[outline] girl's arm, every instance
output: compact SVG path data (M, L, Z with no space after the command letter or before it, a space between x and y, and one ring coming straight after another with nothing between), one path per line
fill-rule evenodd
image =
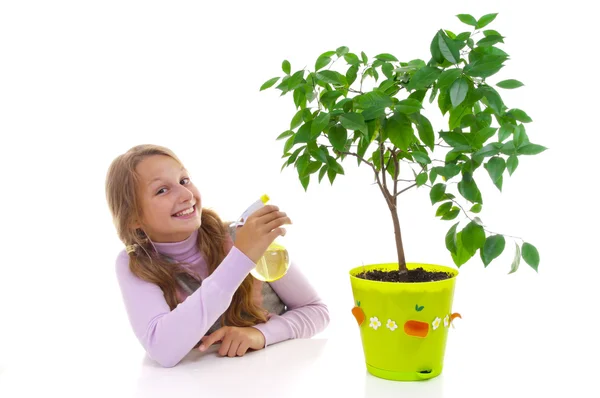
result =
M208 278L204 279L201 286L183 302L171 311L160 288L157 285L141 280L130 272L128 255L124 250L118 257L116 263L116 273L130 323L136 336L150 357L166 368L175 366L201 339L209 329L227 309L231 302L233 295L255 264L237 248L233 247L220 265Z
M301 272L298 266L293 261L286 275L280 279L269 284L287 307L288 311L281 315L272 315L266 323L253 326L262 332L265 337L265 346L289 339L302 338L308 338L324 330L330 322L328 307L321 301L319 296L307 279Z

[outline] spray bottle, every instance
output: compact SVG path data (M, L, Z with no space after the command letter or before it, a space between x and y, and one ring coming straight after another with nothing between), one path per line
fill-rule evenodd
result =
M250 273L257 279L267 282L271 282L279 279L287 273L290 265L290 259L287 249L276 240L274 240L267 249L262 257L258 261L255 268ZM269 196L265 194L261 198L250 205L233 225L238 226L242 226L251 214L263 207L270 200Z

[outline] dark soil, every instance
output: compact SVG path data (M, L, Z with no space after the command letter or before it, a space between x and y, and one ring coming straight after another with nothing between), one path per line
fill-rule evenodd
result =
M398 270L372 270L357 274L356 277L367 280L387 282L406 282L411 283L426 282L439 281L451 278L453 275L447 272L435 271L427 271L420 267L419 268L408 270L408 273L402 273Z

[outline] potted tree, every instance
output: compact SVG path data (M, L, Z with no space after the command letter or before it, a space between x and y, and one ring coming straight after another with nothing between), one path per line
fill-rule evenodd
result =
M261 91L272 87L281 91L281 95L292 94L295 109L289 127L276 138L284 142L282 167L295 166L300 182L306 191L313 176L320 183L326 175L332 185L337 176L345 174L341 161L355 159L359 166L371 168L391 215L397 250L397 262L360 266L349 270L355 305L352 311L360 328L367 370L373 375L394 380L419 380L431 378L441 374L448 331L454 318L461 315L452 311L452 306L457 269L477 254L486 267L506 249L506 238L503 234L490 233L477 215L484 203L477 181L487 177L501 191L505 176L512 176L519 164L519 157L538 154L547 149L530 141L524 125L532 121L524 110L507 106L500 95L501 89L516 89L524 85L516 79L495 80L494 76L502 69L509 56L501 47L506 37L488 27L498 14L488 14L478 18L462 13L457 18L469 28L457 34L441 28L433 36L425 59L402 61L390 53L382 53L370 58L363 52L352 52L345 46L318 55L313 70L302 69L294 72L286 59L282 62L283 77L272 77L261 86ZM399 197L413 189L428 189L435 216L450 224L444 243L456 267L406 262L398 213ZM528 242L515 240L513 261L509 273L518 270L521 259L537 271L540 257L535 246ZM444 122L438 128L433 128L434 115Z

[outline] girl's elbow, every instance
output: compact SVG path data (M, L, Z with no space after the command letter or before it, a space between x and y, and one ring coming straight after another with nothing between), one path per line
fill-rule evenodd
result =
M182 358L174 357L172 354L166 353L155 352L147 351L149 357L152 359L162 367L165 368L171 368L176 366L180 362Z

